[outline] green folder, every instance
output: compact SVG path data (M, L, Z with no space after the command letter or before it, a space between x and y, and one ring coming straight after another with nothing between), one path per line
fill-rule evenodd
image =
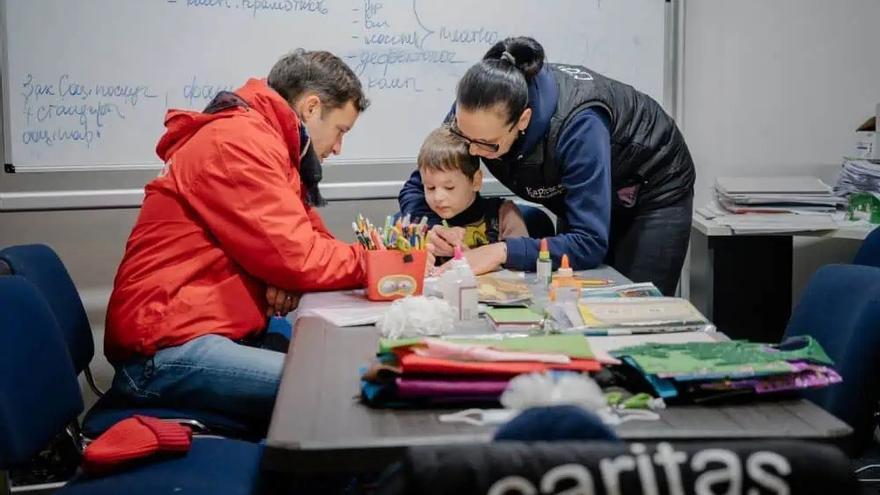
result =
M488 309L487 314L493 321L499 324L508 324L537 325L541 323L544 319L542 315L535 312L528 308L513 307L493 308Z

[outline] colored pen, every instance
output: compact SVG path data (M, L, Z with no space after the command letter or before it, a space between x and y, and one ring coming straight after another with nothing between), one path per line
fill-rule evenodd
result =
M608 279L601 279L585 278L581 278L575 277L575 280L583 286L596 287L606 286L613 285L615 281Z

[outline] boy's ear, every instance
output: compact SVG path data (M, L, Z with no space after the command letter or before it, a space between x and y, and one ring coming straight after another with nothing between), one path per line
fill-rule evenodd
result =
M478 169L475 173L472 180L473 191L478 193L481 189L483 178L482 170Z

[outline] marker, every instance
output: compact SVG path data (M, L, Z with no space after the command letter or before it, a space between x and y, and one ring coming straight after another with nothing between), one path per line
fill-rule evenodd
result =
M386 248L380 237L377 230L371 230L370 232L370 236L373 241L376 245L376 249L381 250L386 250Z
M582 333L586 336L614 336L633 335L638 333L628 329L610 329L606 330L588 330ZM644 333L649 333L647 332L641 332Z
M602 287L611 285L615 284L613 280L607 279L585 278L575 277L575 280L579 283L584 287Z

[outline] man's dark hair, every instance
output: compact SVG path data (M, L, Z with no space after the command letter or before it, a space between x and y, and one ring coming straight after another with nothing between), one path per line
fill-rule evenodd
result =
M350 100L359 112L366 110L370 103L364 94L360 81L348 65L332 53L325 51L307 51L303 49L298 49L281 58L273 67L268 76L268 85L276 91L292 105L297 100L308 92L314 91L329 110L341 108Z

